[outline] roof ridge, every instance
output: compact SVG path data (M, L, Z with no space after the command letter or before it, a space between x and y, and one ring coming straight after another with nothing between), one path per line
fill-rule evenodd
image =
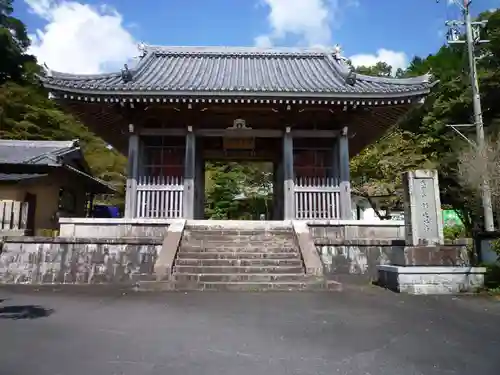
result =
M69 147L61 147L60 149L54 150L50 150L43 153L37 155L29 159L25 160L25 163L30 164L36 163L44 159L45 158L47 158L57 163L61 157L71 152L79 150L81 148L77 145L74 144Z
M0 145L9 146L15 146L19 144L25 145L30 143L35 146L42 147L54 147L58 146L63 147L72 147L79 144L77 140L62 141L48 140L27 140L5 139L0 139Z
M267 48L250 46L170 46L148 45L144 47L145 53L168 54L202 55L219 55L230 54L253 55L289 55L318 56L323 56L331 54L335 52L334 48L328 47L271 47Z
M87 74L77 73L79 74L61 72L52 70L50 71L50 75L41 78L69 79L75 80L82 79L80 80L91 79L96 79L112 77L118 76L122 75L120 71L116 72L117 71L105 73Z
M411 77L405 78L389 77L373 76L362 74L357 74L357 78L361 80L366 81L377 83L384 83L406 85L412 85L426 83L430 83L432 76L433 75L427 74L420 76Z

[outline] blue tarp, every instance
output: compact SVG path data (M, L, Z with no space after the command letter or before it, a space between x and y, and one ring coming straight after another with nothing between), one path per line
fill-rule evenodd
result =
M93 211L93 217L98 218L116 218L120 217L120 215L119 208L115 206L97 205L95 205Z

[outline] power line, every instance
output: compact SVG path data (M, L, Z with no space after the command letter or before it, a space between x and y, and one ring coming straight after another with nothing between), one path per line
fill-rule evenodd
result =
M446 21L445 25L448 27L447 38L449 44L467 44L469 68L469 77L471 82L473 98L474 124L448 125L453 129L461 136L469 141L476 149L480 156L484 156L485 142L485 137L477 70L475 51L476 44L477 45L489 42L481 39L481 30L486 26L487 21L472 22L470 10L471 0L447 0L460 8L463 16L463 20ZM481 181L481 193L484 216L484 221L485 231L489 232L494 231L494 222L492 204L491 192L487 176L483 176L483 181ZM458 126L474 126L476 131L476 143L471 141L458 130ZM465 40L461 37L465 31Z

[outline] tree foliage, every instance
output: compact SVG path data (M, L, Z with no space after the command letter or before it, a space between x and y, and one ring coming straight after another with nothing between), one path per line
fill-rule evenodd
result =
M36 67L36 60L33 56L26 53L26 51L29 46L30 42L25 24L18 19L12 16L13 10L13 0L0 0L0 85L8 81L21 82L33 79L34 75L38 70Z
M13 11L12 0L0 0L0 138L17 139L48 140L68 140L77 139L81 141L86 158L94 174L110 183L119 190L124 190L125 157L112 150L108 150L106 143L95 134L91 132L71 115L65 112L53 101L48 98L48 94L40 85L35 75L44 70L36 65L36 58L26 53L29 43L25 25L19 20L12 16ZM118 203L123 199L119 198Z
M206 189L205 216L212 219L258 219L261 214L268 214L270 203L272 187L272 173L270 165L261 163L243 163L226 162L222 163L207 163L207 170Z
M400 123L398 128L391 130L387 136L365 150L352 161L353 188L367 195L384 191L397 197L401 194L400 174L409 169L434 167L439 170L442 203L458 211L469 231L478 226L482 221L478 200L471 188L462 184L459 175L459 157L470 145L447 124L473 124L472 92L468 73L468 63L465 47L460 45L442 46L438 52L425 58L415 57L405 72L400 76L408 77L431 73L439 82L422 106L412 111ZM500 100L500 11L483 13L478 17L489 20L487 33L490 42L477 49L480 85L482 96L485 125L488 133L497 133L499 128L500 108L498 104ZM372 73L385 76L389 68L379 64L379 69L373 69ZM474 138L474 128L461 128L467 137Z
M405 73L400 67L393 73L393 68L385 62L378 62L373 66L360 66L356 68L356 72L362 74L373 76L388 77L394 76L396 77L400 77Z
M464 188L468 189L479 202L484 181L490 190L492 201L492 207L498 216L500 213L500 141L498 133L489 137L485 144L484 148L480 150L473 146L464 149L458 157L458 172L459 182Z

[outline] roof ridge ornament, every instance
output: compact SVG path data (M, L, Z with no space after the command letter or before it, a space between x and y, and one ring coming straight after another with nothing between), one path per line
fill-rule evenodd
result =
M357 79L357 75L351 61L347 58L344 56L342 56L342 50L341 45L337 44L334 46L333 53L333 57L338 61L344 63L346 66L347 64L348 72L343 74L346 84L353 86L355 85Z
M46 77L50 78L53 77L53 73L51 69L50 69L46 63L43 63L43 66L46 72Z
M432 70L432 68L429 68L429 70L424 76L426 79L427 77L427 82L429 82L429 83L435 80L435 76Z
M139 58L142 58L146 56L148 52L149 45L143 42L139 42L141 43L138 43L137 47L140 53Z
M342 56L342 49L341 45L337 44L334 46L333 53L334 57L338 60L346 59Z
M127 83L133 80L133 76L131 71L129 69L127 64L124 64L124 69L121 70L121 74L122 80L126 83Z

